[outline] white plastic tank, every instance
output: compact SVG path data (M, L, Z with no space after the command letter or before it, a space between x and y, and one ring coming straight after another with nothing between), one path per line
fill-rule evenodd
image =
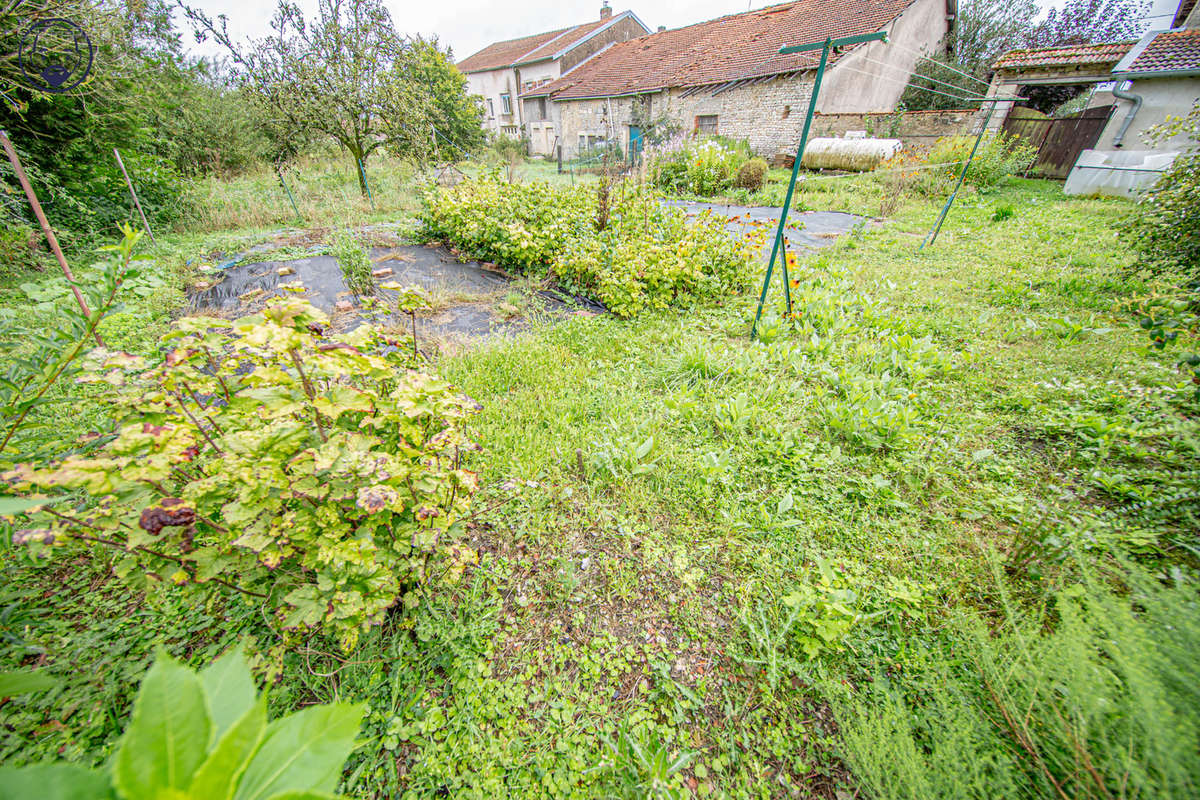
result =
M900 139L837 138L817 138L808 141L802 161L802 166L811 169L833 169L862 172L871 170L900 151L904 145Z
M1178 153L1137 150L1103 151L1097 150L1083 150L1064 184L1064 193L1068 195L1099 195L1135 197L1152 185L1163 171L1170 167Z

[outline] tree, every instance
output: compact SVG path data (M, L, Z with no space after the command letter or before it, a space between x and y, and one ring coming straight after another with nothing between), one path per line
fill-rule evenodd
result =
M441 49L436 38L428 40L416 36L409 43L405 58L398 64L393 77L399 85L411 85L425 90L425 99L413 105L423 114L424 129L410 132L394 130L400 126L390 126L389 147L396 155L415 156L419 151L418 141L429 139L429 157L441 160L456 160L482 146L486 137L482 127L483 109L478 97L467 95L467 78L454 66L450 51ZM414 128L416 120L410 120L405 127Z
M954 28L940 48L936 58L921 59L915 67L913 79L901 98L907 109L942 109L978 107L978 102L959 101L945 95L972 96L982 93L996 58L1011 50L1126 40L1139 36L1148 5L1144 0L1069 0L1062 9L1051 9L1043 21L1035 22L1040 9L1033 0L962 0ZM1071 93L1060 91L1039 99L1038 105L1050 109L1070 99Z
M913 77L900 98L906 109L916 110L976 108L979 102L959 98L976 97L986 92L986 81L992 64L1001 53L1022 46L1039 9L1033 0L961 0L954 27L938 49L936 57L920 59L914 68Z
M223 16L215 23L201 11L182 6L196 28L198 38L212 36L230 51L240 83L264 110L278 160L286 159L302 151L313 135L331 137L353 158L362 194L368 194L364 174L358 167L383 145L402 156L422 161L433 149L431 124L449 125L458 136L470 130L464 79L454 74L447 58L433 42L399 36L381 0L319 0L316 18L307 22L295 2L280 0L269 37L251 42L244 52L228 37Z
M1024 46L1039 9L1033 0L962 0L955 26L947 44L946 53L956 66L980 78L986 77L995 59L1004 52Z
M1070 0L1060 9L1051 9L1044 20L1031 28L1026 37L1026 47L1039 48L1065 45L1123 41L1137 39L1144 29L1143 21L1151 5L1143 0Z
M113 147L121 148L127 166L138 175L140 198L150 218L164 220L178 213L178 176L172 161L176 155L161 123L174 114L175 98L194 77L180 50L178 37L172 30L167 0L30 0L10 4L0 14L0 126L9 132L57 225L83 235L80 239L65 237L68 246L110 236L115 224L132 214L131 203L113 158ZM95 50L94 65L86 81L64 93L48 92L21 73L15 55L34 24L57 18L67 19L85 32ZM5 219L20 226L24 208L6 206ZM54 29L62 44L69 44L69 25ZM0 181L13 182L6 160L0 167Z

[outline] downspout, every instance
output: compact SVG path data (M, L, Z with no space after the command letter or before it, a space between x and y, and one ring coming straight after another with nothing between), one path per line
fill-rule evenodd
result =
M1143 99L1140 95L1124 90L1117 86L1112 89L1113 96L1119 99L1131 101L1132 105L1120 126L1112 141L1113 147L1119 148L1123 145L1123 140L1142 105ZM1129 86L1132 87L1132 81Z

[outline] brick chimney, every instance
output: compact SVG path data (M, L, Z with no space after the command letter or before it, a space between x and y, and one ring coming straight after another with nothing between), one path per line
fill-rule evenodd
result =
M600 11L600 20L610 19L612 15L612 9L609 4L608 0L604 0L603 4Z

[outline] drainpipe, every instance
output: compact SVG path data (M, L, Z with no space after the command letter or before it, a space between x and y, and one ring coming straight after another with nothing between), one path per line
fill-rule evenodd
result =
M1144 99L1139 95L1123 89L1118 86L1112 90L1113 96L1119 99L1131 101L1132 105L1126 115L1113 139L1112 145L1118 148L1122 146L1124 137L1141 107ZM1130 88L1132 88L1132 82L1129 82Z

